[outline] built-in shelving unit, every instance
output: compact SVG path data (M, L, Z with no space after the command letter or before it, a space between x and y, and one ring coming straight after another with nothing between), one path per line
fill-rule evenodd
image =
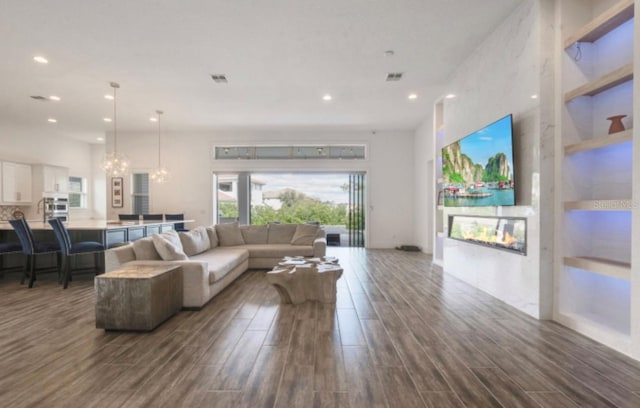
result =
M573 35L569 36L564 42L565 49L578 42L587 42L591 43L596 41L613 30L634 17L634 0L624 0L619 2L612 7L589 22L576 31Z
M632 284L633 271L631 223L634 212L634 187L638 182L633 176L634 128L608 135L610 116L626 115L625 126L633 125L634 92L633 37L634 0L622 0L615 2L608 0L564 0L559 3L563 53L560 76L561 82L557 100L563 105L560 117L556 159L557 207L559 211L557 217L554 318L561 323L624 353L633 354L632 317L632 294L638 291Z
M568 155L584 151L593 150L626 142L631 141L633 137L633 129L629 129L624 131L608 135L586 140L582 142L572 144L564 146L564 151L565 155Z
M633 79L633 64L628 64L626 65L598 78L570 91L565 94L565 103L582 96L594 96Z
M435 102L434 109L434 131L433 158L434 167L433 171L435 180L433 194L434 203L433 220L434 229L433 244L433 264L439 267L443 267L443 255L445 234L444 207L441 201L442 199L443 180L441 151L443 144L444 133L445 129L444 122L444 98Z
M607 276L619 279L630 280L631 267L630 263L620 262L601 258L591 257L564 257L564 265Z
M568 211L576 210L585 211L627 211L631 210L632 203L630 199L617 199L612 200L591 200L569 201L564 202L564 209Z

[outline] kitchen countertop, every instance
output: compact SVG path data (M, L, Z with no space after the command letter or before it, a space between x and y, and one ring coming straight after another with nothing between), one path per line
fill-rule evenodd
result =
M72 220L65 223L68 230L108 230L133 227L138 226L150 226L166 224L189 223L194 222L194 220L162 221L129 221L91 220ZM28 223L32 230L52 230L51 226L47 223L44 223L40 220L28 220ZM12 228L8 221L0 221L0 230L12 230Z

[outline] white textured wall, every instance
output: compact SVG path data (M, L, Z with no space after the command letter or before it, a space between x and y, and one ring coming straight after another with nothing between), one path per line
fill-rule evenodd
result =
M515 262L512 255L501 251L475 248L468 244L445 240L444 270L493 295L535 317L550 318L552 299L551 281L552 267L551 249L552 201L549 201L553 183L552 160L553 144L547 140L553 136L552 126L553 121L546 107L542 114L540 106L553 106L553 64L546 61L552 57L553 32L550 26L553 16L548 14L549 0L528 0L515 10L468 58L451 77L448 89L458 97L452 100L445 100L444 119L447 130L444 143L449 144L508 114L513 113L515 138L514 155L518 206L510 207L472 208L446 208L446 214L463 213L527 217L527 255ZM538 99L531 99L532 94L539 95Z
M212 200L212 172L261 171L367 171L367 246L374 248L388 248L401 244L414 242L413 215L414 211L413 136L411 132L394 131L368 132L327 130L323 131L296 131L288 130L280 132L270 131L223 131L196 133L163 133L163 163L172 173L171 181L164 185L152 185L151 196L151 212L184 212L188 218L194 218L197 225L210 225L213 219ZM252 145L257 144L297 144L343 144L358 143L367 145L369 157L366 161L343 160L339 161L213 161L213 145L218 144ZM157 134L152 133L118 133L118 149L130 157L135 170L148 171L157 165ZM117 214L130 212L130 200L126 199L124 209L107 208L108 219L117 218ZM129 186L125 184L125 191L129 191ZM111 199L107 193L108 204Z

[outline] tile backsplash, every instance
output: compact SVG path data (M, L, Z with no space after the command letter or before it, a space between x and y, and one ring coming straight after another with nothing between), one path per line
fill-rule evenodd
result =
M12 219L12 213L17 210L24 210L19 207L15 206L0 206L0 220L4 221Z

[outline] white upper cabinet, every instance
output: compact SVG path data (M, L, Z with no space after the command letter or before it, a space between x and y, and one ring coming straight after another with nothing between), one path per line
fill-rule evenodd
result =
M44 183L42 192L66 193L68 192L69 178L69 169L65 167L51 166L42 166L43 178Z
M14 204L23 205L32 203L32 170L31 165L11 162L2 162L2 200L3 204Z

